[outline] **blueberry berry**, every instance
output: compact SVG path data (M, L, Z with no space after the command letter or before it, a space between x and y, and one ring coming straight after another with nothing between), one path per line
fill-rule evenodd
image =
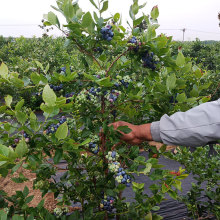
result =
M143 66L149 68L153 70L157 69L155 68L157 67L154 65L158 63L154 60L154 54L153 52L149 53L150 52L146 51L145 52L142 56Z
M102 36L103 39L109 41L111 41L114 35L114 33L112 31L112 26L110 25L105 26L107 27L102 28L100 32L101 32Z

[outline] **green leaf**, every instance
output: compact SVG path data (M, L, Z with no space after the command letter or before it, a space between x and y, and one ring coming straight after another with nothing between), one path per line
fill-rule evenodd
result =
M89 0L93 5L97 10L98 8L94 1L93 0Z
M160 210L160 207L159 206L156 206L152 207L153 212L154 211L156 211Z
M101 8L100 13L102 13L108 9L108 1L106 1L103 3L102 10Z
M17 111L20 111L22 107L24 104L24 99L23 99L17 103L15 107L16 112Z
M156 37L156 31L155 30L157 26L149 25L148 24L148 28L146 34L147 41L149 41L154 38Z
M182 191L182 186L181 188L182 182L178 180L175 180L175 183L173 184L175 188L176 187L179 191Z
M168 90L171 90L175 88L176 86L176 77L175 73L172 73L171 75L167 77L166 86Z
M40 61L35 60L36 65L43 71L44 71L43 65L39 62Z
M12 218L12 220L24 220L24 217L18 215L14 215Z
M173 198L175 201L177 199L177 195L176 192L169 190L168 193L172 199Z
M82 22L82 26L85 28L89 27L91 24L91 23L95 23L94 22L90 13L91 12L87 12L83 17Z
M152 165L151 163L146 163L146 167L143 172L144 174L145 175L146 175L151 171Z
M51 106L55 105L56 99L56 95L53 90L52 90L48 84L44 87L43 92L43 98L44 102L50 106Z
M199 92L197 86L195 85L193 85L193 88L190 92L190 96L193 97L198 97L199 96Z
M136 1L132 6L132 11L135 16L138 12L139 10L139 8L138 3Z
M180 103L185 102L187 98L185 94L186 93L180 93L182 94L178 94L176 99L178 99L176 100Z
M135 16L132 10L132 6L130 6L129 14L132 20L135 20Z
M118 22L120 18L120 14L118 13L116 13L113 18L114 22Z
M115 84L112 82L111 81L110 77L105 77L107 78L103 78L99 80L95 80L97 81L95 82L101 86L106 87L111 87Z
M9 95L5 97L6 106L11 107L12 99L13 98Z
M80 144L79 146L82 146L87 144L91 142L91 139L89 138L87 139Z
M145 216L144 220L152 220L152 213L151 212L149 213Z
M0 154L6 156L4 157L8 157L9 153L9 148L7 146L0 144Z
M126 134L130 133L132 130L127 126L120 126L116 129L120 131L121 131Z
M3 220L7 220L7 215L4 211L3 209L1 210L0 211L0 219Z
M53 159L54 163L57 164L59 163L63 156L63 150L61 149L57 149L55 153L55 155Z
M28 152L28 148L26 143L24 139L22 139L18 144L15 150L15 152L21 159L23 156L24 155Z
M133 187L139 189L143 189L145 184L144 183L140 183L132 182Z
M29 194L29 190L27 186L25 186L23 192L24 197L28 197L26 196Z
M67 21L71 21L74 15L74 8L72 4L72 1L66 1L64 7L64 14L67 20Z
M30 127L35 131L37 131L39 127L39 126L36 115L32 112L30 114Z
M41 79L39 74L37 73L31 73L31 79L35 85L38 85Z
M153 213L152 216L152 220L162 220L164 218L162 217L161 216L156 214L157 213Z
M27 220L34 220L34 217L32 213L30 216L28 216Z
M52 24L50 22L46 21L42 23L46 26L51 26Z
M137 26L138 25L143 21L144 17L144 16L141 17L133 21L133 26Z
M57 130L55 134L55 136L56 136L58 140L65 139L67 137L68 133L68 126L66 122L61 125L60 126Z
M11 81L13 85L14 86L19 88L23 88L24 87L24 83L23 80L22 80L18 78L13 76L11 79Z
M153 18L155 20L158 18L159 14L158 6L154 6L152 9L151 14L151 18Z
M33 199L34 197L34 195L30 195L32 196L28 196L25 201L26 204L30 203Z
M144 4L139 6L139 9L141 9L145 7L146 5L146 3L144 3Z
M49 63L48 63L45 69L44 73L46 74L48 71L50 67Z
M97 81L97 78L92 75L86 74L88 73L83 73L85 77L93 81Z
M80 8L76 11L76 15L78 19L81 19L83 14L84 14L81 8Z
M21 125L25 124L25 123L28 118L28 117L24 112L20 111L16 111L15 114L16 117L19 123L23 124Z
M58 18L53 12L49 12L47 16L49 22L53 25L58 25L59 28L60 26L60 24Z
M181 51L178 53L178 55L176 59L176 65L180 67L184 66L185 62L185 58Z
M44 201L46 200L42 199L38 204L37 207L38 209L42 209L44 205Z
M0 68L0 76L5 79L8 77L8 67L6 66L7 65L2 62Z

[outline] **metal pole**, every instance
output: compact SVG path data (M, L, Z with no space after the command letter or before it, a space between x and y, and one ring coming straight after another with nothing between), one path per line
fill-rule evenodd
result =
M182 29L183 33L183 43L184 41L184 37L186 29L184 28Z

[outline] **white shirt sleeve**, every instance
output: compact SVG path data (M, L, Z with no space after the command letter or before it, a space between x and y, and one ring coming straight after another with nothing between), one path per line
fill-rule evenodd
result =
M216 100L218 101L208 102L200 105L189 110L185 112L178 112L170 116L166 115L166 114L161 117L160 121L154 122L151 125L151 133L154 141L162 142L165 144L171 145L192 146L201 146L214 141L220 140L220 99Z

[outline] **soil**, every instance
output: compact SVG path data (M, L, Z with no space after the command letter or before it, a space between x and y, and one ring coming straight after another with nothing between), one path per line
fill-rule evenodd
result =
M17 191L23 191L23 190L26 185L29 189L29 196L32 195L34 195L34 197L32 201L28 204L31 207L36 207L41 200L43 199L40 190L33 189L33 183L36 178L36 177L35 173L31 173L31 172L32 171L21 168L19 168L17 172L15 172L12 176L11 174L9 175L5 178L1 177L0 180L0 190L4 190L10 196L14 195L16 192ZM51 212L53 211L56 206L57 201L54 198L54 197L53 193L47 193L44 197L45 200L44 207ZM12 177L18 177L20 172L29 180L23 183L16 183L11 180Z

